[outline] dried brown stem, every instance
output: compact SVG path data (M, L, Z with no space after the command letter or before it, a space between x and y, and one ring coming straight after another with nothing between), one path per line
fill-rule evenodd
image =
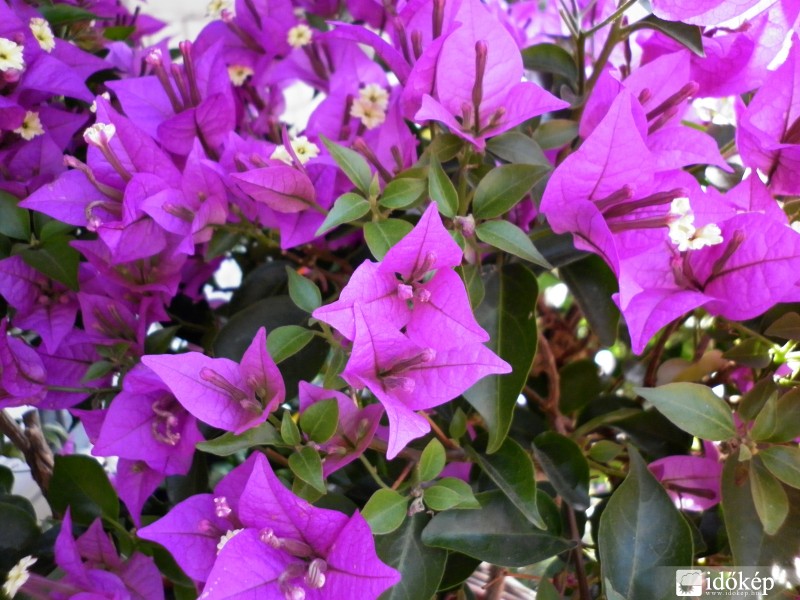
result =
M39 418L38 411L34 410L26 412L23 416L24 429L20 428L16 421L3 409L0 413L0 432L8 437L14 446L20 450L31 470L31 474L43 493L47 493L54 466L53 454L44 436Z

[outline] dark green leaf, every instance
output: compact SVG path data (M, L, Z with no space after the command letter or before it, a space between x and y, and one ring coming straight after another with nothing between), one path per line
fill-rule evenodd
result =
M119 516L119 501L116 493L102 467L96 459L81 455L56 456L54 460L54 469L48 492L48 500L55 514L63 514L67 507L71 507L71 514L74 522L88 526L94 519L101 516L114 520Z
M393 532L402 525L405 518L409 500L396 491L389 489L379 489L372 496L361 511L362 515L367 521L374 535L383 535Z
M224 255L233 249L242 239L242 233L231 231L224 229L218 229L214 231L211 239L206 248L204 257L207 262Z
M321 134L320 138L333 158L351 182L366 196L369 192L370 185L372 178L372 173L366 160L358 153L350 149L336 143Z
M369 202L360 195L353 193L345 193L336 200L333 206L323 222L318 229L315 235L320 236L340 225L354 221L369 213L370 207Z
M38 213L34 213L34 228L37 233L38 238L43 242L57 235L69 234L73 232L75 228L74 226L67 224Z
M294 494L312 504L316 503L325 495L316 488L308 484L299 478L294 478L291 489Z
M293 446L300 444L302 438L298 427L292 417L291 412L287 410L282 413L280 433L281 437L286 444Z
M700 384L679 382L669 384L654 388L634 388L635 392L650 402L666 417L677 426L687 432L701 439L716 441L727 440L735 436L736 432L731 411L728 405L708 387Z
M774 535L784 523L789 512L788 496L782 484L762 463L759 456L755 456L750 462L749 478L754 506L766 534Z
M308 313L312 312L321 305L321 294L316 284L299 274L293 269L287 266L286 269L288 280L289 295L297 306Z
M601 557L602 575L622 597L628 600L655 600L672 596L674 580L667 585L659 578L660 572L659 567L691 565L693 556L692 536L690 528L661 485L653 476L637 450L629 447L630 470L624 482L615 490L600 518L598 537L598 549Z
M424 490L424 500L426 505L431 509L435 511L440 511L452 509L476 509L481 507L476 499L469 484L460 479L451 477L445 477Z
M436 157L440 163L444 163L456 157L458 153L464 145L464 140L454 134L446 133L448 134L437 134L435 138L426 150L427 157Z
M539 146L533 139L519 132L513 131L494 137L487 141L487 150L495 156L508 163L531 165L536 165L546 167L548 171L552 169L552 165L548 160Z
M794 312L790 312L783 315L773 322L765 331L765 335L777 337L788 340L800 340L800 314Z
M789 499L789 515L785 520L784 525L772 536L766 535L756 514L748 473L748 463L739 461L736 453L726 460L722 480L722 509L725 519L725 526L733 557L731 563L737 565L776 565L791 569L796 556L800 555L800 490L786 489Z
M450 218L454 218L458 212L459 204L458 194L452 182L443 169L438 159L434 155L431 159L428 177L428 192L431 199L436 202L440 213L446 217Z
M103 37L109 40L116 41L124 41L130 38L130 37L136 30L136 26L123 26L120 25L116 26L111 26L103 29Z
M471 576L482 561L457 552L449 552L444 575L439 586L439 592L443 591L450 590L462 584Z
M394 180L388 183L379 201L379 205L386 208L395 209L401 209L410 207L416 204L424 195L428 188L426 180L401 177Z
M465 264L456 267L456 270L464 282L468 295L471 307L474 311L480 304L483 300L485 293L484 285L481 276L481 268L477 265Z
M536 437L533 444L536 459L542 467L556 491L563 499L577 510L582 511L586 510L590 504L588 491L589 477L589 469L588 464L582 452L575 442L555 432L545 432Z
M549 43L541 43L524 49L522 52L523 64L526 69L534 71L551 73L563 76L570 82L576 81L578 76L577 68L574 60L571 54L559 46Z
M288 460L289 467L296 477L323 495L327 491L324 483L322 471L322 463L319 455L317 451L310 447L304 447L298 452L292 454Z
M761 411L769 399L774 396L776 401L778 394L778 388L771 375L754 384L752 389L745 394L737 405L737 413L741 419L748 421L753 420Z
M771 346L756 338L749 338L743 340L738 344L724 353L723 357L749 367L757 369L761 369L770 365L772 361L770 353Z
M21 252L21 256L27 264L43 274L63 284L71 289L76 290L78 286L77 275L78 266L80 257L78 252L68 244L72 240L66 236L54 236L36 247L27 249Z
M519 227L508 221L496 220L481 223L476 228L475 233L480 240L497 248L548 269L551 267L524 232Z
M536 600L561 600L561 597L555 587L548 578L542 576L536 589Z
M635 23L631 27L632 30L643 29L653 29L662 33L676 41L698 56L705 57L703 46L703 42L702 31L700 27L677 22L663 20L653 15L649 16Z
M759 441L767 441L775 443L782 443L789 442L800 436L800 389L795 388L780 396L772 395L766 402L759 413L750 432L750 438Z
M11 238L28 242L31 237L30 220L28 211L17 207L18 201L14 196L0 190L0 233Z
M384 221L366 223L364 227L364 235L368 246L374 257L378 260L382 260L388 250L392 247L413 229L412 225L406 221L399 219L388 219Z
M606 463L612 460L621 454L624 448L621 445L609 440L599 440L590 447L589 452L589 457L593 460L600 463Z
M574 121L563 119L552 119L541 124L534 133L534 139L542 149L546 150L550 149L559 148L572 141L578 134L578 124Z
M158 329L149 334L145 341L145 354L163 354L168 353L171 344L180 326L171 326Z
M101 21L106 19L76 6L72 6L64 4L41 4L38 8L44 18L54 27L84 21L100 20Z
M238 435L228 432L214 439L198 443L196 447L200 450L218 456L229 456L241 451L264 445L279 446L285 445L277 430L269 423L265 422Z
M445 449L439 440L433 438L426 446L422 453L418 464L418 468L420 481L429 481L435 479L444 468L446 463Z
M16 560L17 556L21 556L28 546L34 542L40 533L35 518L22 508L11 503L0 502L0 558L4 562L5 557L11 558L11 563L7 566L1 564L0 568L9 568Z
M490 335L489 347L512 366L512 372L506 375L495 375L484 378L464 393L465 397L484 419L489 433L488 453L492 453L500 448L509 430L517 399L527 379L536 350L538 337L534 307L539 293L535 276L523 265L513 264L491 272L485 282L486 297L475 313L477 321Z
M268 333L267 342L267 348L274 361L278 364L282 362L286 359L296 354L310 343L314 339L315 335L312 331L297 325L289 325L280 327Z
M544 529L545 525L537 507L537 492L533 462L529 455L517 442L507 437L500 447L492 454L487 455L467 449L468 451L485 472L524 516L531 523L537 527Z
M796 446L771 446L759 452L758 456L761 460L766 468L776 477L784 483L795 488L800 488L800 449Z
M538 529L525 519L500 489L475 495L482 507L474 511L453 510L440 513L435 516L422 534L423 542L428 545L450 549L500 566L517 567L535 563L568 550L574 546L572 542Z
M620 317L620 311L612 299L612 295L618 291L617 279L611 270L599 256L591 255L559 268L559 275L569 288L584 314L589 322L591 331L596 335L603 346L611 346L616 342L618 325Z
M494 168L478 183L473 200L473 211L476 218L487 219L501 216L514 207L549 170L549 168L540 166L524 164L509 164Z
M567 414L580 409L598 396L602 390L602 384L600 380L598 366L594 361L586 359L569 363L560 370L560 392L559 399L561 412Z
M421 534L430 518L424 513L419 513L407 519L400 528L390 534L376 537L376 551L382 561L401 572L402 580L380 596L378 600L419 600L431 598L435 594L443 575L447 555L446 551L425 545L421 539Z
M300 416L300 426L304 433L306 433L310 439L317 443L323 443L329 440L336 432L339 420L339 408L337 400L333 398L321 400L310 405Z
M14 478L13 471L9 468L0 464L0 494L10 494L13 488Z
M102 360L93 363L89 366L81 380L81 383L95 380L105 376L114 369L114 364L108 361Z

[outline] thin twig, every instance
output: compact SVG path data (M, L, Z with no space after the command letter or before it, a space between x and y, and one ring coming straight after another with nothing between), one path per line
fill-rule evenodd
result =
M14 419L3 409L0 413L0 433L5 434L22 453L31 471L31 475L43 493L47 493L54 466L53 454L44 436L37 410L27 411L23 416L24 430L19 427Z
M578 529L575 513L571 506L567 506L567 512L572 538L577 544L573 551L573 556L579 588L579 600L590 600L590 595L587 577L583 560L583 545L582 538Z

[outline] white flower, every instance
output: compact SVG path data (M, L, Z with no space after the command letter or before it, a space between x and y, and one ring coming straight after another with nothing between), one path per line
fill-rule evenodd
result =
M690 249L695 250L708 246L718 245L724 241L719 227L715 224L708 224L697 229L695 234L690 242Z
M15 565L9 571L7 579L3 586L3 591L9 598L13 598L18 591L26 582L29 578L29 574L28 569L37 562L37 559L31 556L25 556Z
M355 99L352 105L350 115L360 119L361 123L368 129L372 129L379 126L384 123L386 115L385 111L376 104L362 98Z
M319 148L314 143L310 142L306 136L300 136L290 141L294 152L301 164L306 164L310 159L315 158L319 155ZM273 152L270 158L280 160L287 164L291 165L292 161L291 156L283 145L279 145Z
M45 19L36 17L31 19L29 25L30 29L43 51L50 53L55 47L55 38L49 25Z
M385 111L388 106L389 95L386 89L379 85L374 83L365 86L358 91L361 99L374 105Z
M88 128L84 131L83 138L89 144L97 146L108 144L115 134L116 130L114 124L96 123Z
M23 47L8 39L0 37L0 71L15 70L23 71L25 64L23 54Z
M229 1L230 0L211 0L207 6L206 12L208 16L215 19L220 17L223 11L226 10L230 11L234 9Z
M220 540L217 545L217 555L221 551L227 542L240 532L244 530L240 528L241 529L229 530L228 532L221 536Z
M44 134L44 130L41 121L37 112L33 111L27 111L20 127L14 130L14 132L20 135L24 140L29 141L36 137L36 136Z
M244 84L248 77L252 76L254 72L252 68L242 65L231 65L227 67L229 77L234 86L239 87Z
M697 250L707 246L717 245L723 242L720 228L715 224L708 224L697 229L694 225L694 216L688 198L682 197L673 200L670 207L670 215L674 217L669 226L669 236L671 241L678 246L678 251Z
M311 43L313 37L311 28L304 24L300 24L288 30L287 41L292 48L299 48L305 46Z

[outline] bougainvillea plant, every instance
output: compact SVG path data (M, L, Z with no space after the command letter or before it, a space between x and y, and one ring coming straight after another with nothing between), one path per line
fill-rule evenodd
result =
M800 57L800 0L260 0L212 1L197 39L155 41L164 23L112 0L0 0L0 451L24 461L49 505L49 516L37 515L9 468L0 467L0 578L3 598L366 600L504 598L647 600L674 597L668 568L760 566L789 598L800 568Z

